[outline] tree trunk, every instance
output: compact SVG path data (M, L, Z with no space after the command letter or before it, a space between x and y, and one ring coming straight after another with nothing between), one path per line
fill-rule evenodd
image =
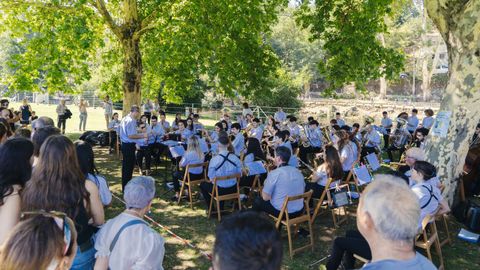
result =
M443 0L427 0L426 3L429 14L446 42L449 56L449 65L450 75L449 82L441 104L440 111L451 111L452 115L446 138L430 137L431 142L430 147L427 151L428 159L437 166L438 174L445 185L444 195L450 204L453 203L458 177L463 173L463 167L468 150L468 140L473 134L480 117L480 60L480 36L477 31L480 26L480 1L459 1L445 7Z
M429 60L430 56L428 53L424 53L422 60L422 82L421 86L423 95L423 101L427 101L427 97L430 97L431 95L430 82L429 84L430 80L429 76L430 74L428 67Z
M124 115L128 114L132 105L141 106L141 86L142 72L143 70L141 54L139 46L139 41L132 38L123 41L124 56L123 71L123 113Z
M380 81L380 99L385 99L387 92L387 83L385 75L381 77L379 83ZM383 32L382 34L381 32L378 36L383 47L385 47L385 40ZM381 71L383 71L385 67L381 67Z

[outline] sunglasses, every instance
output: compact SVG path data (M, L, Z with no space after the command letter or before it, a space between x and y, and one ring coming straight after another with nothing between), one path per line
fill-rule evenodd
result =
M62 230L64 241L65 246L63 252L63 256L67 255L73 245L72 242L72 232L69 224L66 219L66 214L62 212L56 211L51 211L47 212L43 210L39 210L41 211L22 212L21 217L22 220L27 217L38 216L42 216L52 218L60 230Z

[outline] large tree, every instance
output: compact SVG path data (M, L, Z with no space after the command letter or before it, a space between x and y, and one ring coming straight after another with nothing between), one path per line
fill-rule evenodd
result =
M440 110L452 112L450 124L446 138L435 137L431 138L432 142L429 152L429 159L437 165L438 172L446 185L445 195L452 203L457 183L458 176L462 174L464 162L468 151L468 139L472 136L480 117L480 12L480 1L474 0L426 0L425 4L429 15L437 27L447 46L449 58L449 82L444 94Z
M140 104L142 83L148 81L149 93L155 93L162 89L164 97L169 101L180 101L192 89L200 77L204 78L210 86L227 95L237 90L244 96L248 96L257 88L262 87L263 80L275 70L279 62L266 41L271 24L276 21L279 7L287 4L287 0L252 0L230 1L192 0L186 1L174 0L1 0L0 7L2 28L25 47L25 52L17 55L8 62L12 72L7 81L10 90L36 90L38 84L52 92L59 90L67 91L91 76L91 67L101 62L104 68L118 71L108 73L108 84L111 92L122 92L125 111L131 104ZM109 43L108 50L102 49Z

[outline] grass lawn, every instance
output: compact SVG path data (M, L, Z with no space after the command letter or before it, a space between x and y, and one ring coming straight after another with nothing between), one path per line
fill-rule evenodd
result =
M188 240L203 252L210 253L213 247L215 228L217 224L216 218L207 219L205 211L206 207L203 202L195 203L193 211L186 202L178 205L168 199L174 194L167 191L164 182L171 179L171 175L164 167L170 163L162 162L158 168L153 167L153 176L157 183L157 195L154 201L151 217L161 224L168 227L175 233L181 237ZM285 230L281 232L284 237L284 263L283 269L322 269L322 263L310 266L313 263L328 255L330 246L335 236L344 235L345 229L355 229L355 209L351 209L348 224L342 224L341 228L334 230L331 215L325 214L316 220L314 226L315 246L314 251L307 250L295 256L293 260L289 257ZM480 246L458 240L456 236L461 226L452 217L449 222L451 236L453 243L442 248L446 269L480 269ZM153 226L166 239L164 265L164 269L208 269L211 264L199 251L188 247L159 227ZM121 161L115 154L109 155L106 148L95 147L96 163L102 175L106 176L113 193L121 197ZM99 108L95 109L89 107L89 117L86 129L93 130L100 130L104 129L103 109ZM78 109L71 106L74 115L67 124L67 136L74 140L80 136L80 132L76 130L78 123ZM55 117L55 105L31 105L39 116L46 115ZM115 216L125 209L122 203L114 199L112 206L106 209L107 219ZM294 238L294 243L306 242L305 238ZM207 125L213 126L214 120L201 121ZM173 119L172 115L168 116L169 120ZM442 232L441 224L438 229ZM17 103L12 107L17 108ZM138 170L133 173L138 174ZM445 237L442 233L440 237Z
M217 222L216 218L208 219L205 212L206 207L203 202L196 202L192 211L186 201L178 205L168 199L174 194L167 191L164 182L172 177L166 171L164 166L169 164L164 162L152 173L157 183L157 194L153 206L151 217L159 223L169 228L180 237L188 240L202 251L210 254L213 246L215 229ZM284 237L284 264L283 269L323 269L322 264L310 265L328 255L331 243L335 236L344 235L345 229L355 229L355 210L351 208L349 221L338 229L334 231L331 215L325 214L317 219L314 225L315 245L314 251L307 250L295 256L292 261L288 254L288 244L285 230L281 232ZM206 269L210 268L210 262L197 250L188 247L159 227L153 226L166 239L164 265L165 269ZM452 217L449 222L453 244L442 247L446 269L480 269L480 250L479 246L458 240L455 235L459 232L460 226ZM109 155L106 148L95 148L97 166L102 174L108 179L111 189L116 195L121 196L121 162L115 154ZM114 198L113 205L106 210L107 218L111 218L123 211L123 204ZM303 243L307 240L301 237L294 239L294 243ZM73 139L78 138L79 134L68 134ZM443 232L440 224L439 230ZM138 170L133 173L138 174ZM441 237L445 237L442 232Z

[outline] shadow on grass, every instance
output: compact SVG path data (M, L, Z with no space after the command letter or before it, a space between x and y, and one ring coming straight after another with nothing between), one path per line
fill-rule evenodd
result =
M153 203L151 216L154 220L170 229L179 236L187 240L202 251L207 253L211 253L214 241L215 228L218 223L216 218L207 219L205 211L206 207L203 201L195 203L192 210L186 199L179 205L169 200L174 194L167 191L165 184L166 178L171 180L171 174L166 172L165 167L169 167L169 163L161 163L156 171L152 164L153 176L156 181L157 189L156 198ZM346 229L355 229L355 206L349 209L349 219L347 224L342 224L340 228L334 230L331 214L327 212L315 220L314 227L315 248L313 252L308 250L296 255L291 260L288 251L288 242L286 238L286 231L284 227L281 234L284 239L284 263L282 269L319 269L320 264L316 264L310 267L311 264L328 255L332 241L337 236L344 236ZM164 237L166 242L164 264L164 269L208 269L212 263L199 252L185 245L180 241L172 236L164 229L154 226L157 231ZM456 236L461 226L452 217L449 221L451 236L453 243L442 248L446 269L480 269L480 251L478 246L457 240ZM94 147L97 167L109 182L111 190L121 198L121 160L114 154L109 154L106 148ZM113 204L105 211L107 220L117 215L125 208L122 203L114 199ZM309 239L299 236L293 240L296 246L304 244ZM380 172L386 172L389 168L382 168ZM134 175L138 175L138 171L134 171ZM443 228L440 224L439 231ZM72 135L73 139L78 135ZM440 234L442 240L444 235ZM326 264L325 260L321 264Z

